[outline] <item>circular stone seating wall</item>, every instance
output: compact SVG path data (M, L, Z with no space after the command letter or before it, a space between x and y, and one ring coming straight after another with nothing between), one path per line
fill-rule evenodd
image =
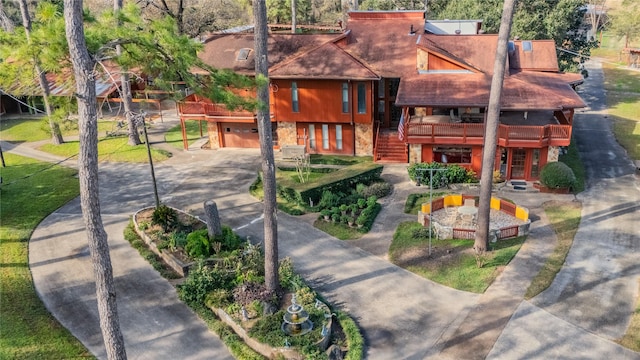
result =
M530 227L529 213L528 209L499 198L491 197L490 209L502 212L513 217L523 223L521 224L489 230L490 241L528 235ZM474 199L477 197L470 195L452 194L432 200L432 203L423 203L421 209L418 214L418 221L424 226L429 226L429 215L432 210L435 212L450 207L462 207L466 199ZM433 224L438 239L443 239L462 238L471 239L475 238L475 229L458 228L449 226L445 226L434 221Z

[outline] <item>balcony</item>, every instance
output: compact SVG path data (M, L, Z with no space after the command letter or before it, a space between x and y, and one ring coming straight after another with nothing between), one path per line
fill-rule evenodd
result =
M196 120L206 120L222 122L245 122L250 121L252 122L256 120L256 113L250 111L238 109L236 110L229 110L225 104L213 103L198 101L183 101L178 103L178 112L181 117L187 117ZM273 106L271 106L271 119L274 120Z
M456 144L483 145L484 123L470 123L454 122L447 116L412 116L409 122L405 124L406 141L411 144ZM516 125L500 123L498 131L498 145L504 147L519 147L568 146L571 139L572 126L557 124L531 125Z

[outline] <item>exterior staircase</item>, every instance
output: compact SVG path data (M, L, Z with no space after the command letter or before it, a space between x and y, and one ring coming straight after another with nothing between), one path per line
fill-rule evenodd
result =
M408 148L406 143L398 139L398 135L397 131L384 130L380 130L377 137L375 151L375 162L400 163L408 163Z

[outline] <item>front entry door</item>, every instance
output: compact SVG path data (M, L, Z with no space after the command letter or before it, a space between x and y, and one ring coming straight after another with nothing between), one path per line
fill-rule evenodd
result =
M511 165L511 169L510 174L511 179L524 179L526 175L525 171L525 167L527 155L526 149L512 149Z

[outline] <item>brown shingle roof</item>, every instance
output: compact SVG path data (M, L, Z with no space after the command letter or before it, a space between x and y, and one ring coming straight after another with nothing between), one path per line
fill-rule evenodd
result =
M513 43L515 48L514 52L509 54L510 68L514 69L529 70L550 71L559 72L555 42L552 40L528 40L531 44L531 51L524 51L523 43L527 41L521 40L514 40Z
M204 50L198 55L204 63L219 69L229 69L245 75L251 75L255 74L254 47L254 38L253 34L217 34L212 36L205 41ZM341 34L325 34L305 35L283 34L270 34L268 40L268 59L270 64L277 64L292 56L309 50L342 36ZM238 55L242 49L248 49L248 56L246 60L238 60Z
M493 73L494 57L496 52L498 36L493 34L483 35L443 35L425 34L420 37L419 45L429 50L440 53L454 60L467 64L471 67L488 74Z
M300 78L343 79L366 80L374 80L379 78L376 74L360 62L333 43L327 43L304 53L300 53L293 58L279 64L274 65L270 70L269 75L274 78Z
M491 75L479 74L425 74L402 78L396 99L396 105L401 106L465 107L488 107L491 79ZM504 82L501 103L501 108L511 110L522 110L537 109L556 110L568 108L579 108L585 106L584 102L562 78L553 77L553 74L530 72L519 72L510 77L506 77Z
M424 31L424 19L417 16L396 19L374 18L360 18L350 19L347 24L347 28L350 32L348 39L348 44L343 48L355 57L359 59L379 75L383 77L398 77L416 70L415 58L416 54L416 41ZM409 36L411 25L416 33Z

